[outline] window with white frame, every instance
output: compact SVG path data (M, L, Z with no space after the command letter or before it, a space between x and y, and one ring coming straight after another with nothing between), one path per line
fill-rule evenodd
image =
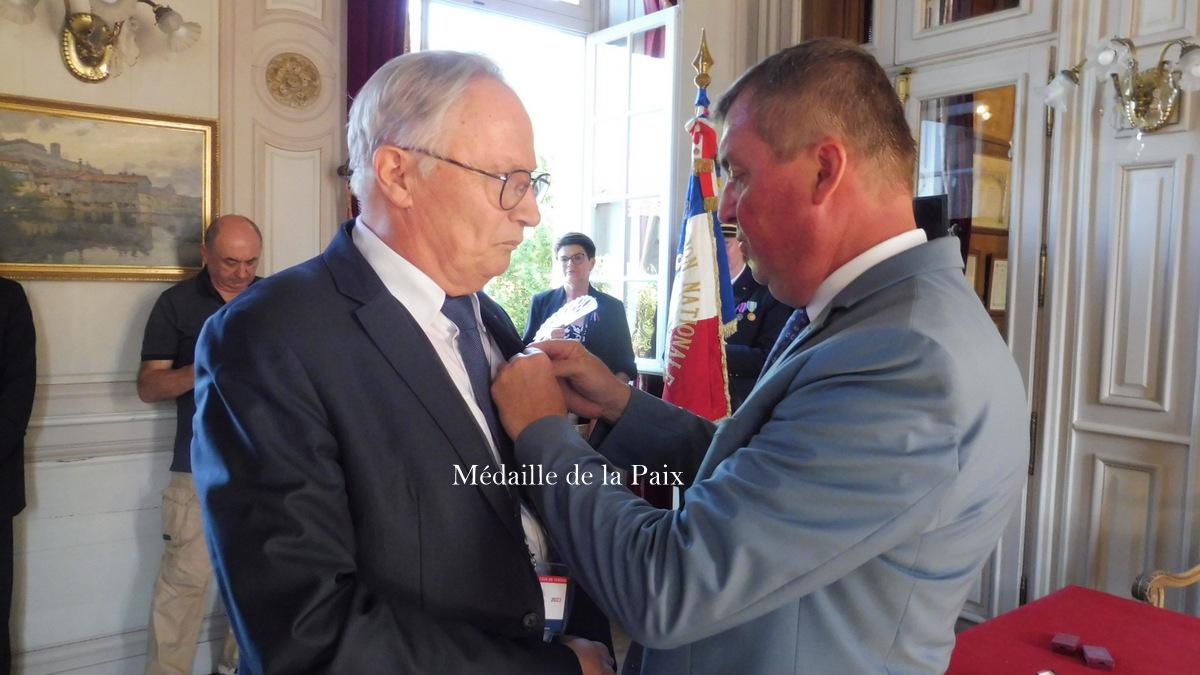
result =
M667 218L673 198L671 166L680 133L672 126L674 57L672 12L661 12L617 25L588 37L586 146L585 153L585 218L593 224L598 261L593 277L597 285L624 302L640 371L659 372L659 337L665 329L667 299L672 229Z
M673 127L674 13L661 12L587 35L597 17L595 0L415 0L409 4L413 49L448 49L481 53L495 60L529 112L533 124L539 169L552 172L552 187L543 209L543 225L527 235L508 272L488 287L522 329L527 317L529 295L562 284L561 271L554 263L550 242L568 231L583 231L596 241L598 262L591 279L594 285L624 302L640 371L660 372L658 336L663 333L673 245L668 217L674 196L670 171L682 131Z

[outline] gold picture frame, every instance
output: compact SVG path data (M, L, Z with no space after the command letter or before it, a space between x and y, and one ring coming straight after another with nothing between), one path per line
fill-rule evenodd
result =
M82 279L172 281L186 277L201 267L199 244L206 226L218 209L218 141L216 120L148 113L0 95L0 275L20 279Z

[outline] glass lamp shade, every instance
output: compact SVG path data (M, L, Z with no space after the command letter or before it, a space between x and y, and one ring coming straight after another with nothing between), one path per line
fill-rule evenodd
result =
M1086 54L1087 64L1086 69L1099 80L1109 80L1111 74L1122 74L1130 68L1133 62L1133 58L1128 46L1116 40L1116 36L1108 36L1099 42L1091 46Z
M1045 104L1061 112L1067 112L1068 102L1075 91L1077 84L1072 78L1068 71L1060 71L1045 89Z
M202 32L201 26L195 22L186 22L173 32L169 34L168 41L168 45L171 51L177 52L185 50L189 48L198 42L201 36Z
M1200 46L1189 45L1184 47L1182 55L1177 65L1181 75L1179 83L1181 89L1190 92L1200 90Z
M173 33L179 29L183 23L183 19L179 13L168 7L161 7L155 10L156 24L161 31L169 35Z

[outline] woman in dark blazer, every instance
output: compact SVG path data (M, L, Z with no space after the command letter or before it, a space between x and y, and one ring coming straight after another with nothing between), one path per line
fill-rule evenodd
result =
M565 282L562 287L541 292L533 297L529 318L523 338L525 344L530 344L544 321L567 302L588 294L597 300L597 309L573 324L555 330L553 337L580 340L585 347L603 361L611 371L626 381L631 380L637 375L630 333L623 304L620 300L590 286L590 275L595 265L596 244L587 236L576 232L564 234L555 244L555 254L563 268Z

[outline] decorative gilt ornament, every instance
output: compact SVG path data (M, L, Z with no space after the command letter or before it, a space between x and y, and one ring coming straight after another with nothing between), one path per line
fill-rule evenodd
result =
M300 54L293 52L286 52L274 56L268 63L265 76L269 93L279 103L292 108L302 109L312 104L319 96L321 89L321 82L319 70L311 60Z
M118 22L111 27L98 17L88 13L70 13L69 8L62 32L62 54L64 63L75 77L85 82L99 82L109 77L117 39L121 36L122 22Z
M709 72L715 62L712 57L707 45L706 34L706 30L702 28L702 33L701 44L697 54L692 64L697 73L695 80L696 87L704 88L708 87L712 81Z

